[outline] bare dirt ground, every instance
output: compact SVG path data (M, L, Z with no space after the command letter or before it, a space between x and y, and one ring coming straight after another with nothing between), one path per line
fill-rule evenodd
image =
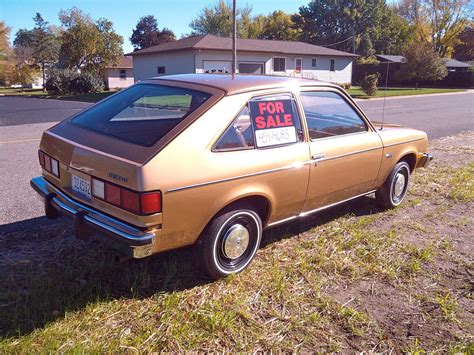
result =
M45 351L123 351L131 352L202 350L250 351L255 350L312 351L428 351L473 353L474 349L474 212L474 131L432 141L430 150L436 158L428 169L419 169L413 176L408 198L401 207L388 211L379 210L372 198L365 197L295 223L268 230L257 258L249 269L239 275L215 282L204 279L191 263L192 255L190 248L160 255L147 260L116 263L113 259L114 252L95 242L84 242L74 238L69 224L62 220L39 229L0 233L0 352Z
M341 287L334 287L334 296L341 302L352 302L367 313L375 322L381 333L380 342L392 349L418 350L425 349L440 351L473 351L474 327L474 214L472 196L473 175L461 184L471 184L471 197L454 202L446 199L446 178L453 178L449 173L442 177L439 171L453 171L474 162L474 136L471 132L436 140L431 143L430 149L436 157L429 170L419 172L415 175L409 200L409 206L384 216L376 221L371 227L384 231L395 228L402 239L420 248L428 254L421 258L423 265L413 265L421 268L420 272L406 278L387 283L382 280L362 280L338 292ZM368 349L364 346L351 345L356 350ZM471 344L457 348L454 344Z

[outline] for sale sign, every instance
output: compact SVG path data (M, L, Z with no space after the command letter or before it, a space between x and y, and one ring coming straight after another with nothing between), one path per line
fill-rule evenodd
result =
M255 139L257 147L265 147L290 143L295 143L297 139L295 123L295 115L293 109L292 100L286 99L284 100L258 101L250 101L250 113L255 132Z

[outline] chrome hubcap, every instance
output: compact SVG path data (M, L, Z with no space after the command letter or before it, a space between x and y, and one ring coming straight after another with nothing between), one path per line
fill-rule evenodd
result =
M403 193L406 181L405 175L401 173L398 173L396 177L394 188L394 193L395 197L400 197Z
M249 231L245 227L240 224L235 224L228 230L224 236L223 241L223 251L225 256L230 259L236 259L243 255L248 247L249 241Z

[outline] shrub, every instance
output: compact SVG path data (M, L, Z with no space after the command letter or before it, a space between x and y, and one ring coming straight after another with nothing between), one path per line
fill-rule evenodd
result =
M53 94L59 95L81 93L93 93L102 91L104 88L104 83L100 77L88 72L82 73L78 73L75 71L68 69L54 69L49 71L47 80L45 86L47 91Z
M376 94L377 90L377 85L380 75L379 73L375 73L373 74L366 74L360 83L361 89L369 96L373 96Z
M70 90L75 93L95 93L100 92L104 90L104 83L101 77L88 72L78 74L75 78L71 80L70 86Z
M55 94L66 94L70 92L70 82L79 74L74 71L67 69L51 69L48 73L48 78L45 85L46 90L50 93Z

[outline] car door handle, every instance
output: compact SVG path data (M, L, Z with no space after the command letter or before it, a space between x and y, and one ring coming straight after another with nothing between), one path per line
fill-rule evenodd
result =
M316 153L318 154L313 154L311 157L312 161L313 160L315 164L315 166L319 164L317 163L325 158L324 154L320 153Z

